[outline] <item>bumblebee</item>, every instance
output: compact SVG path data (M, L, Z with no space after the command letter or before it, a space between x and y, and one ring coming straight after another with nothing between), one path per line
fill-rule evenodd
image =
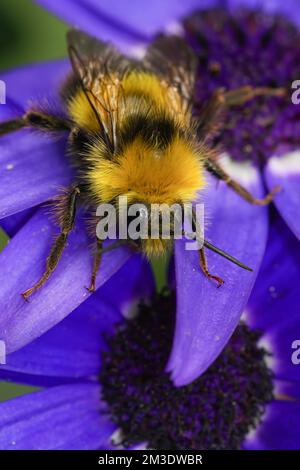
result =
M243 198L252 204L265 205L272 200L275 190L258 200L224 171L217 161L217 152L210 144L212 136L219 124L222 110L230 106L244 103L256 96L264 94L281 94L282 90L246 86L232 91L217 90L197 114L193 108L193 97L197 63L196 57L184 40L176 36L160 36L147 48L143 61L135 61L120 54L114 47L77 30L71 30L67 37L69 58L72 66L72 72L62 87L61 94L65 110L65 117L58 116L38 106L28 110L24 116L0 124L0 136L25 127L36 129L43 132L68 133L68 157L75 168L74 183L59 196L56 205L60 229L47 259L44 273L37 283L22 293L25 301L45 283L55 269L66 245L69 234L74 227L76 210L79 204L91 211L103 203L118 204L118 196L126 196L129 204L140 203L147 205L154 203L179 204L190 203L195 200L197 192L205 187L205 170L224 181ZM162 238L150 239L144 240L129 240L130 245L149 256L162 254L167 250L169 243ZM199 251L199 264L205 276L222 284L223 280L209 272L204 251L205 247L214 251L243 268L252 270L231 256L204 239L204 245ZM89 290L94 292L96 278L104 248L101 240L97 239Z

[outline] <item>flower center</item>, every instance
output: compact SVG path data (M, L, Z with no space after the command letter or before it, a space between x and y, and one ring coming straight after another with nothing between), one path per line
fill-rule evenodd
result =
M272 374L265 363L267 352L256 344L261 335L241 323L220 356L206 372L191 384L178 388L174 387L168 374L164 371L172 344L175 316L175 296L167 292L154 298L151 307L141 303L137 317L118 327L114 336L109 339L110 352L103 353L103 366L100 378L104 400L108 403L112 419L120 427L123 439L122 444L127 447L146 441L149 448L168 450L177 449L239 449L247 433L258 425L264 413L266 404L273 398Z
M268 15L261 12L252 12L241 10L233 13L220 9L213 9L205 11L198 12L183 21L186 39L197 54L199 59L198 77L196 85L196 104L201 105L212 93L217 88L223 87L228 90L247 85L276 88L281 86L287 90L287 97L257 97L242 106L237 106L231 109L226 117L222 132L217 136L217 140L232 157L238 160L251 159L259 165L265 163L266 159L274 154L279 155L296 148L300 143L300 108L292 103L292 82L300 78L300 33L294 26L282 17Z

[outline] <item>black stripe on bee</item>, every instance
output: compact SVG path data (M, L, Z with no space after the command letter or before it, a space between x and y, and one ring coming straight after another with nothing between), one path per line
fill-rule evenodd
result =
M140 138L148 145L158 150L164 150L170 145L178 133L178 129L173 120L163 115L155 117L151 117L148 115L138 114L134 114L127 117L120 131L120 138L121 146L124 147L133 142L136 138Z

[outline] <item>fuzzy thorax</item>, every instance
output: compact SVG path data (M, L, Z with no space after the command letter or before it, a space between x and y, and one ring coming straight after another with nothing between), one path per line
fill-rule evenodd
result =
M164 203L170 205L177 202L182 203L190 202L195 199L197 191L204 187L205 183L201 152L194 149L184 138L176 137L165 149L161 150L150 147L138 138L133 141L124 149L123 153L110 160L101 157L101 146L94 145L91 151L90 158L93 162L93 168L89 174L89 181L92 193L98 196L99 203L112 201L119 196L127 196L128 203L139 202L148 204L155 203Z

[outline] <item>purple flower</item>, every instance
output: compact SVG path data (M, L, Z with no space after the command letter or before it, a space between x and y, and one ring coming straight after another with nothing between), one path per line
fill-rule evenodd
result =
M55 228L47 215L41 208L31 209L56 196L58 187L69 185L72 175L65 158L65 143L24 130L0 139L1 157L4 173L0 190L3 225L14 236L1 255L0 284L0 299L3 310L0 321L1 338L6 341L8 352L14 352L50 329L80 305L89 295L83 287L88 284L91 267L91 261L85 229L80 224L70 238L70 242L56 271L41 291L37 292L27 304L19 295L41 275ZM210 222L206 232L208 239L252 267L253 273L244 272L214 254L208 256L211 271L222 276L226 282L219 290L199 272L198 258L195 252L186 252L180 240L175 245L175 258L177 301L177 312L174 342L167 368L176 385L184 385L196 378L214 361L231 336L247 303L258 272L265 248L269 226L267 209L249 205L223 184L213 181L203 195ZM261 86L289 86L291 81L297 78L298 31L281 20L254 16L254 34L248 14L236 13L236 6L265 7L271 13L281 12L299 24L299 19L295 13L296 2L266 2L250 1L201 2L201 8L220 6L226 9L195 15L181 24L181 31L201 58L197 94L200 104L216 86L235 87L250 83ZM225 159L229 172L241 180L251 192L259 197L265 193L264 181L271 187L278 182L282 184L282 191L276 198L277 208L295 234L299 236L299 164L294 152L297 145L291 135L297 139L297 107L289 103L283 106L275 97L268 101L262 99L250 106L248 115L231 114L224 132L224 146L230 157ZM40 0L42 4L73 24L103 39L111 39L125 50L132 46L150 41L154 34L166 26L174 29L174 22L198 8L198 1L182 2L152 2L142 8L135 2L126 3L126 13L117 1L101 2L91 1L71 1L59 2ZM9 72L2 77L7 87L7 105L0 107L0 118L6 120L23 114L31 100L45 100L59 110L57 91L69 68L68 60L30 66ZM121 248L106 255L98 279L98 287L107 285L107 281L128 261L131 252ZM252 160L263 150L266 161L263 180L259 167L241 161L240 154L251 147ZM286 60L284 68L278 66L278 50ZM256 140L268 129L268 139ZM257 66L261 72L261 76L252 72ZM225 25L223 33L219 34L219 25ZM267 124L274 115L279 120Z
M295 309L296 291L290 279L298 279L300 274L300 260L298 241L277 216L272 226L264 262L245 312L245 317L221 354L211 367L192 383L183 387L175 387L163 368L171 346L175 316L173 295L166 293L139 304L137 316L125 321L120 312L125 301L129 305L128 289L120 282L124 276L130 280L131 302L139 296L148 299L153 290L150 271L147 265L141 265L137 258L131 260L102 288L60 323L30 344L8 356L6 365L1 366L1 377L45 387L44 389L0 404L0 449L113 449L122 444L126 448L136 448L140 445L161 449L298 449L299 423L299 367L292 362L294 351L292 347L298 327L299 306ZM121 286L121 301L110 294ZM277 259L282 253L286 254L278 270Z

